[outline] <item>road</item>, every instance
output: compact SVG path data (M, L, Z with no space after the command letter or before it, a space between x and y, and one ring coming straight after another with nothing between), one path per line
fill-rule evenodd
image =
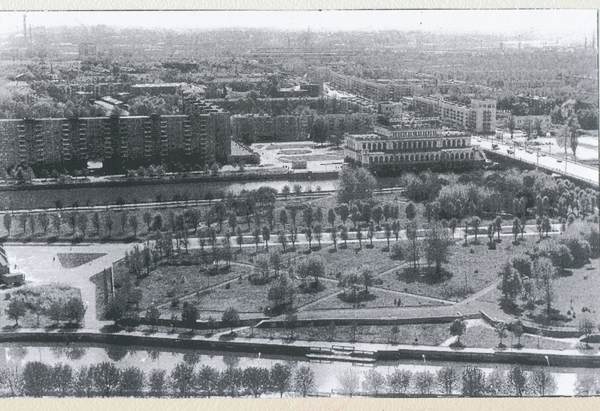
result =
M497 140L484 140L478 141L474 139L472 144L478 145L485 150L510 158L541 167L556 173L570 177L573 176L582 180L598 186L599 182L599 176L598 169L578 163L574 163L560 158L548 155L539 157L536 151L529 153L524 148L515 147L511 144L501 142ZM492 144L497 144L499 149L492 151ZM507 150L514 150L514 154L509 154Z

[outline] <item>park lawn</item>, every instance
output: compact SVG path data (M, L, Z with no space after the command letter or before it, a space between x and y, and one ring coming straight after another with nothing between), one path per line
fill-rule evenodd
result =
M600 320L600 302L598 298L598 291L600 284L599 259L594 259L589 266L591 269L583 267L566 271L565 275L559 274L554 281L554 299L551 305L553 319L549 324L556 326L566 326L577 327L581 318L588 317L596 323ZM538 305L537 303L534 310L525 312L526 319L547 325L546 305L541 297Z
M318 251L313 251L310 255L312 258L318 256L322 258L326 266L326 277L334 279L339 272L343 275L356 270L363 270L368 269L375 277L384 272L400 265L400 262L393 260L389 257L389 253L382 251L386 243L374 243L374 248L368 248L364 242L361 250L357 244L348 244L348 248L343 248L343 241L341 248L339 244L336 252L331 245ZM319 245L313 242L313 249ZM308 245L305 245L304 249L308 249Z
M35 307L48 308L53 301L67 301L72 298L81 298L81 293L79 289L65 284L55 283L35 286L30 285L15 290L7 290L4 294L5 297L0 302L0 312L5 313L11 299L20 298L24 300L27 306L26 314L21 318L19 318L19 326L25 328L33 328L38 327L38 321L37 314L30 308ZM46 327L55 324L54 320L43 314L39 316L39 327ZM15 325L15 320L9 319L7 315L2 315L0 318L0 327L11 327ZM6 298L10 293L10 299Z
M471 244L465 248L459 241L454 245L450 247L451 254L448 262L442 265L443 276L442 280L434 280L431 275L426 275L428 269L425 263L421 261L419 270L415 273L412 264L407 263L405 267L385 274L379 277L384 282L380 287L454 301L459 301L466 297L483 289L499 279L498 274L503 264L513 255L532 250L536 243L531 237L517 245L513 245L509 239L504 238L502 242L497 244L497 250L490 250L482 241L477 245ZM428 270L433 273L434 267Z
M142 293L142 299L140 303L141 312L151 305L158 305L167 303L176 298L182 299L182 297L226 281L233 279L242 275L247 275L248 271L243 267L231 265L229 269L221 271L219 275L209 275L204 271L203 266L169 266L163 265L154 270L146 277L141 280L138 285L141 289ZM221 267L226 266L222 263Z
M523 301L519 299L519 308L523 319L544 325L573 327L578 328L579 318L588 317L598 324L600 320L600 304L597 296L598 284L600 283L599 260L594 258L589 266L589 270L585 267L567 270L567 275L556 277L554 283L554 299L551 306L552 310L553 320L548 324L546 312L546 304L541 296L537 301L532 310L525 306ZM491 316L504 321L514 321L516 312L505 312L499 303L502 297L501 291L496 288L471 303ZM588 308L590 312L583 312L584 308Z
M63 268L75 268L106 255L106 253L58 253L57 255L61 264Z
M449 324L407 324L409 325L398 325L399 332L396 337L396 344L414 344L417 337L420 345L436 346L442 343L450 337L449 330ZM314 341L353 342L352 326L335 326L332 339L331 329L327 326L320 326L318 327L299 327L294 329L294 335L297 340ZM375 325L371 326L358 325L356 329L356 335L355 342L364 343L379 343L386 344L392 342L392 326ZM275 338L288 338L291 332L282 328L271 329L269 328L255 328L253 331L255 338L270 338L271 334ZM241 335L250 336L252 330L242 330Z
M460 341L467 347L486 348L497 348L500 341L497 332L489 326L478 325L467 329L465 333L460 337ZM573 348L571 343L567 341L558 341L554 339L539 337L539 349L549 349L554 350L569 349ZM521 338L521 345L525 348L538 348L538 337L530 334L523 334ZM511 345L511 337L513 346L517 345L518 339L510 332L506 331L506 335L503 339L502 343L508 347Z
M272 306L272 301L268 301L268 292L270 287L278 281L277 279L272 280L269 284L259 285L252 285L245 276L242 280L233 281L229 283L229 289L224 285L219 286L211 290L203 292L193 297L192 302L196 303L200 311L222 313L228 308L232 307L241 313L259 313L263 314L267 307ZM331 294L337 291L337 289L332 289L331 285L327 282L326 287L323 291L316 293L300 293L296 290L295 299L295 304L307 304L318 299Z
M369 298L359 304L361 308L393 308L397 307L396 303L398 299L401 301L401 307L413 307L438 306L444 304L414 296L399 295L395 293L378 289L369 289ZM341 297L343 293L340 291L334 296L323 300L307 308L307 310L326 310L353 309L355 305L351 302L345 302Z

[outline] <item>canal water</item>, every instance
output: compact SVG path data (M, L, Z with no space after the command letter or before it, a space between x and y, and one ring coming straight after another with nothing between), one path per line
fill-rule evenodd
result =
M194 362L197 370L205 364L223 371L230 365L244 369L252 366L270 368L277 363L290 365L292 369L304 365L309 365L315 374L316 389L320 392L329 392L341 389L336 375L348 368L360 376L361 384L364 379L364 374L373 369L386 376L398 369L414 372L428 371L434 373L443 367L451 365L461 371L467 364L446 362L415 361L411 360L378 362L375 367L367 366L354 366L346 362L314 363L303 357L291 357L195 350L172 350L147 347L128 347L112 345L101 345L93 346L71 343L67 344L43 345L32 344L28 345L0 344L0 368L7 366L23 366L30 361L39 361L51 365L59 363L68 364L76 370L81 366L100 363L106 361L112 362L119 368L134 366L138 367L148 375L154 369L162 369L169 373L180 362ZM574 392L577 375L595 373L594 369L576 368L562 368L549 367L550 372L554 375L558 388L556 395L572 396ZM496 368L507 371L511 365L482 363L483 364L468 364L478 366L488 375ZM524 371L534 371L536 367L523 366Z
M205 198L205 193L222 191L237 194L244 190L253 190L263 186L271 187L280 192L286 184L293 191L294 185L300 185L303 193L310 190L314 192L319 190L328 191L337 189L337 179L330 179L326 180L304 181L268 180L262 181L195 183L183 183L165 182L164 184L131 186L54 188L29 190L0 191L0 210L42 208L54 208L58 200L64 207L71 206L76 202L81 206L88 206L115 204L119 198L129 204L162 201L172 201L175 196L192 200Z

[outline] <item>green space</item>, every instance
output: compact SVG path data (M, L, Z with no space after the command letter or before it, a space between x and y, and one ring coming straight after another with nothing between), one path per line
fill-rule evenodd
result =
M517 245L512 244L508 238L504 238L502 242L497 244L495 250L490 250L485 244L471 244L465 248L459 241L459 245L452 245L449 250L449 257L443 273L443 278L439 280L428 274L433 268L425 266L414 270L413 266L406 265L399 269L380 276L383 283L381 287L432 297L455 301L459 301L499 280L498 273L502 265L512 255L516 253L524 253L532 250L535 244L531 237Z
M343 342L414 344L416 338L419 345L438 346L450 337L449 331L449 324L416 324L392 326L367 326L359 325L337 326L332 323L326 326L292 327L288 325L287 329L277 328L258 328L242 330L241 335L248 336L252 335L257 338L277 338L288 339L293 336L296 340Z
M497 347L500 342L498 332L489 326L475 326L467 329L464 335L461 336L460 341L467 347L487 348L492 347ZM521 348L535 348L555 350L572 349L573 347L571 343L543 337L540 337L528 334L523 334L520 339ZM510 347L512 342L513 349L518 345L519 339L510 332L506 332L502 342L506 347Z
M389 312L394 313L394 308L401 307L420 307L444 305L444 303L421 298L417 296L403 295L379 289L369 288L369 294L366 298L362 298L357 308L380 308L385 309ZM342 292L338 292L334 297L324 299L315 304L310 306L310 310L326 310L349 309L357 306L345 298Z
M67 268L74 268L90 262L107 254L104 253L58 253L57 256L62 267Z
M16 325L26 328L66 326L71 327L79 324L83 319L85 308L81 299L80 289L64 284L53 283L35 286L28 286L12 291L4 293L4 300L0 300L0 312L5 313L0 318L0 327L7 329L14 329Z

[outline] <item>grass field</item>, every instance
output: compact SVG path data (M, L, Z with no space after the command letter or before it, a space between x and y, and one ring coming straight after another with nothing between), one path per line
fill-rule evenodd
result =
M228 308L233 307L241 313L251 313L264 314L265 310L273 303L268 300L268 290L276 280L264 285L253 285L245 278L240 281L235 281L231 282L228 289L223 285L216 288L208 292L201 292L199 296L195 296L191 301L195 302L197 306L203 315L218 314L218 318ZM328 284L326 289L318 293L312 294L295 293L295 304L307 304L317 299L331 294L337 291L337 289L332 289Z
M393 309L398 307L395 303L399 299L401 302L401 307L420 307L441 305L441 303L412 296L399 295L388 291L375 289L370 289L369 292L370 297L366 300L360 303L360 307L373 308L384 308ZM346 302L341 298L342 293L338 287L338 293L333 297L325 299L315 304L310 306L310 310L324 310L351 309L355 306L350 302Z
M103 256L107 254L104 253L58 253L57 256L62 267L67 268L74 268L80 266Z
M54 283L45 285L31 286L26 286L14 291L9 291L4 293L5 299L0 300L0 312L4 313L12 299L18 298L24 300L28 308L25 315L19 319L19 326L25 328L38 326L38 316L30 309L33 307L45 309L50 307L51 303L57 301L67 301L71 298L80 298L81 294L80 290L65 284ZM45 327L53 325L55 322L40 311L39 322L39 327ZM12 328L15 324L15 320L9 319L7 315L2 315L0 318L0 327ZM6 298L10 294L10 299Z
M410 344L414 343L416 337L421 345L437 346L450 337L449 330L449 324L417 324L413 325L398 325L399 332L396 336L396 343L401 344ZM325 326L319 327L301 327L294 329L294 335L296 339L314 341L352 342L354 336L351 326L335 326L332 334L332 328ZM356 329L355 341L363 343L389 343L393 339L392 326L357 326ZM261 338L270 338L272 334L274 338L288 338L290 334L290 330L278 329L268 329L254 329L254 337ZM250 336L252 330L243 330L242 335Z
M475 326L467 329L464 335L459 340L467 347L487 348L498 346L500 341L498 335L495 330L485 326ZM556 350L573 348L569 342L564 342L541 337L539 340L539 348ZM538 348L538 337L528 334L523 334L520 341L523 348ZM503 339L503 344L510 347L512 341L513 346L518 344L518 339L511 333L507 331L506 335Z
M425 275L427 268L422 261L421 269L415 272L411 264L401 269L379 276L383 282L382 287L421 295L458 301L469 295L482 289L497 280L499 271L503 263L511 256L517 253L525 252L532 249L536 243L530 238L515 247L506 237L502 243L497 244L497 250L489 250L485 244L464 246L460 245L455 245L450 248L452 253L448 262L442 266L444 277L440 280L435 280L429 275Z
M363 242L363 248L359 250L358 245L349 244L347 248L339 247L335 252L332 246L317 252L312 252L310 256L320 256L326 264L327 270L326 277L335 279L337 273L346 274L354 270L359 270L359 274L363 270L370 270L373 275L376 276L385 271L398 266L402 263L391 259L388 252L382 251L383 244L378 243L371 249L367 248Z

